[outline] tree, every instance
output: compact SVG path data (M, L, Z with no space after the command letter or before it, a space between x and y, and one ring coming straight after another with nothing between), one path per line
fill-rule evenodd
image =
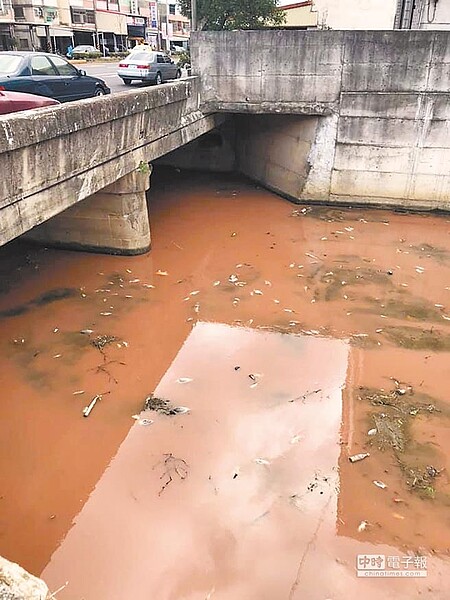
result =
M197 29L204 30L260 29L269 26L274 26L281 25L285 20L285 15L283 11L279 9L277 0L197 0ZM179 2L182 14L188 17L191 17L191 0L180 0Z

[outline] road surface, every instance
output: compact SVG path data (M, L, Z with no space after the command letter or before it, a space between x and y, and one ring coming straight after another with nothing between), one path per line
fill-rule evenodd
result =
M130 90L130 86L125 86L121 79L117 75L118 61L113 63L89 63L77 65L80 69L85 70L87 74L103 79L111 89L112 93L124 92L125 91ZM132 88L137 87L146 87L148 84L135 81L132 84Z

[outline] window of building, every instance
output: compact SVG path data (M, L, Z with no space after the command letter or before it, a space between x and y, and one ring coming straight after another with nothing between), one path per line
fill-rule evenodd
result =
M169 4L169 14L174 15L176 14L176 8L175 4Z
M37 75L41 76L46 75L46 76L51 75L55 76L55 71L50 61L47 57L43 56L34 56L31 60L31 67L32 75Z
M71 9L72 22L75 24L95 24L95 16L94 11L90 11L82 9L72 8Z
M18 7L14 7L14 16L16 20L24 20L25 18L24 12L24 8L19 6Z

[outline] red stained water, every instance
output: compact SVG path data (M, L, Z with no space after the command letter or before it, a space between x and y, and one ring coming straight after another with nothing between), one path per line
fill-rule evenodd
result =
M6 292L0 297L1 330L0 553L46 578L53 590L70 581L58 598L248 599L279 598L417 597L445 598L449 536L446 470L436 480L436 498L423 498L411 490L391 453L372 447L367 436L370 408L358 399L360 386L392 390L394 377L435 400L441 411L416 417L409 429L414 442L429 449L435 468L446 469L448 460L449 320L450 252L449 223L447 218L376 211L315 209L291 215L296 207L270 193L228 176L172 176L155 180L149 199L153 248L145 257L114 257L40 249L14 244L0 250L0 267ZM356 554L402 555L420 551L428 557L428 578L382 581L355 577ZM148 393L155 392L191 409L189 414L172 417L151 413L152 426L132 425ZM40 295L67 287L67 296L48 303L35 301ZM117 337L100 352L89 342L100 333ZM86 420L81 411L96 394L104 394ZM347 455L368 451L371 457L351 465ZM254 389L248 374L261 373ZM382 480L389 487L381 491L372 480ZM194 379L185 385L176 382L178 376ZM15 316L6 312L20 307L24 310ZM361 520L371 525L358 533Z

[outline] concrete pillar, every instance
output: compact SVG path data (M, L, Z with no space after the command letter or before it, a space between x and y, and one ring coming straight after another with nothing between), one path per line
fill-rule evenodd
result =
M69 208L26 234L27 238L49 245L94 252L125 255L134 255L146 253L151 247L150 230L145 193L149 186L150 172L145 173L135 170L102 190Z

